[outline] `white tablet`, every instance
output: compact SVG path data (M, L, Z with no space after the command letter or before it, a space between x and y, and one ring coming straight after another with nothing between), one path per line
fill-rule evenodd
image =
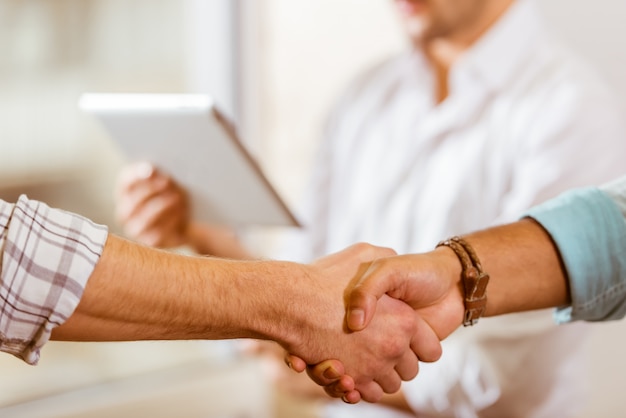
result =
M148 161L171 175L190 192L194 219L234 226L250 225L299 226L298 222L237 136L233 127L216 107L212 99L208 95L185 94L108 94L86 93L80 97L79 106L82 110L96 116L129 159Z

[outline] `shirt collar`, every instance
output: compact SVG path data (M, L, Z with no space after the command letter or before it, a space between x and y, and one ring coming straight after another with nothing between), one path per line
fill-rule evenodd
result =
M527 61L527 56L533 52L543 35L543 26L536 10L532 2L528 0L516 0L505 13L457 62L453 67L450 80L452 93L468 81L478 81L491 90L498 91L511 82L519 69L523 67L523 62Z

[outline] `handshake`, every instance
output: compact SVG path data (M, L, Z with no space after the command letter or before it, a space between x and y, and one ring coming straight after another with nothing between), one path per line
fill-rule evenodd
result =
M345 402L355 403L362 399L372 402L379 401L383 393L392 393L399 390L401 381L414 378L418 373L418 361L435 362L441 355L440 342L462 324L471 326L478 316L492 316L555 307L566 307L572 304L571 288L577 286L565 272L560 250L542 225L529 217L519 221L475 232L458 241L452 238L429 253L397 255L391 250L360 244L324 258L309 266L322 277L333 278L332 284L339 286L344 298L338 303L345 308L344 312L322 312L319 304L308 325L302 328L304 333L303 345L282 344L289 354L286 359L291 368L299 372L306 369L310 377L331 396L343 398ZM324 339L317 333L316 326L327 324L330 330L341 328L344 332ZM596 275L582 277L580 283L595 281ZM489 303L486 304L486 288L489 280ZM618 297L611 308L624 302ZM482 273L483 266L492 277Z
M127 335L115 335L115 339L136 338L199 338L203 339L252 338L276 341L287 351L286 361L294 371L304 371L331 396L340 397L349 403L380 400L383 394L398 392L402 381L412 380L418 373L419 363L437 361L443 352L440 342L462 324L472 324L477 317L569 305L571 298L559 251L551 237L541 225L530 218L469 234L466 238L473 249L454 241L423 254L398 255L391 249L358 244L308 264L254 259L229 230L194 222L190 219L188 196L172 178L149 165L141 164L128 166L120 177L117 193L117 216L126 233L145 244L165 248L184 244L209 257L178 258L171 254L155 253L144 247L142 270L132 275L128 262L125 269L110 274L134 276L133 286L142 289L136 278L147 276L146 288L156 289L160 278L163 282L162 291L156 292L163 301L164 308L175 315L167 318L169 331L181 326L189 331L177 333L155 331L147 335L126 325ZM134 317L145 298L142 292L129 293L128 288L119 288L116 293L126 292L129 296L123 307L134 306L133 310L119 318L138 324L145 322L145 317ZM485 305L485 287L489 276L481 275L483 265L492 277L489 287L489 304ZM111 259L128 255L127 243L121 242ZM148 300L143 310L153 323L154 301ZM186 277L172 285L170 277L178 275ZM89 335L93 339L106 339L109 335ZM71 331L62 338L77 339ZM106 291L114 290L108 281ZM482 266L475 254L481 255Z
M341 397L347 403L357 403L361 399L371 402L378 402L384 393L394 393L400 389L401 382L413 379L418 373L419 361L430 362L438 360L442 352L440 342L464 322L464 295L461 286L461 262L450 248L440 247L430 253L398 256L393 250L364 244L357 244L342 251L323 258L308 266L302 286L315 286L307 291L309 300L292 308L308 311L308 318L294 331L276 339L287 351L286 362L294 371L304 371L332 397ZM288 317L298 318L301 314L289 312ZM297 301L285 299L284 303L291 304Z
M392 250L360 244L322 259L310 266L322 276L336 279L334 283L343 286L343 304L345 311L326 316L318 309L310 324L303 328L305 346L282 344L287 350L286 362L297 372L306 370L313 381L322 386L330 396L343 398L344 402L355 403L362 399L372 402L379 401L383 394L398 391L402 380L410 380L418 374L419 361L428 362L437 361L441 354L440 342L461 325L472 325L479 316L492 316L555 307L571 306L570 287L574 286L564 270L560 251L542 225L528 217L519 221L468 234L465 240L448 240L431 252L420 254L395 255ZM341 327L344 332L329 338L317 336L314 322L319 319L336 329ZM486 305L486 287L490 277L482 272L483 265L491 275L489 286L489 303Z

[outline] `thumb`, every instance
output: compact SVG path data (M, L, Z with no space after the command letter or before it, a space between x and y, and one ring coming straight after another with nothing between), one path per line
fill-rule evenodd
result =
M300 373L306 370L307 365L305 361L301 358L299 357L286 352L284 358L284 360L288 367L298 373Z
M382 296L393 289L395 285L392 275L381 275L376 273L382 261L378 260L373 262L366 271L347 291L347 305L346 320L348 328L353 331L360 331L367 327L375 313L377 302Z
M364 292L360 289L350 292L346 318L348 328L352 331L360 331L366 328L374 315L377 301L380 296L375 296Z

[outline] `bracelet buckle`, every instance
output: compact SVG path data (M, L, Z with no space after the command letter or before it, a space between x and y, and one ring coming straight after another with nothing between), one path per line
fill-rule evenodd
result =
M440 242L437 246L447 246L453 250L461 262L462 268L461 278L464 292L464 305L465 309L463 323L464 326L471 326L476 324L481 316L483 316L486 310L487 297L486 290L489 280L489 275L483 271L479 260L473 248L462 238L456 236Z

